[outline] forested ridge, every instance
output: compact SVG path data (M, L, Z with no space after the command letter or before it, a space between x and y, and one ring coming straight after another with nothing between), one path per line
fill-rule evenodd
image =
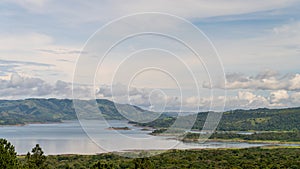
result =
M27 99L23 100L0 100L0 125L11 125L31 123L40 122L40 123L51 122L60 122L63 120L73 120L77 119L72 100L68 99ZM236 110L224 112L219 124L217 130L222 131L247 131L251 130L258 131L289 131L300 130L300 108L271 109L261 108L260 109L244 110ZM123 120L125 119L118 111L114 103L108 100L98 99L97 101L99 110L101 111L105 119ZM160 118L148 123L140 123L131 122L138 125L159 128L166 128L173 124L176 119L174 116L175 113L164 113ZM208 112L200 112L197 116L193 129L197 130L201 130L207 116ZM129 105L125 105L139 111L145 111L138 107ZM127 113L132 113L129 108Z
M0 125L13 125L31 123L61 122L63 120L73 120L77 119L77 117L72 100L68 99L27 99L23 100L0 100ZM99 99L95 101L97 101L98 107L105 119L123 120L124 118L118 111L114 103L108 100L103 99ZM93 104L93 102L86 101L85 105Z
M256 131L293 131L300 130L300 108L271 109L263 108L258 109L246 110L236 110L224 112L219 124L217 128L218 131L247 131L251 130ZM167 128L171 126L175 121L177 117L169 116L162 116L154 121L147 123L140 123L130 122L140 126L145 126L152 127L157 129L162 128ZM197 130L201 130L203 126L207 116L208 112L202 112L197 114L197 118L194 125L192 129ZM184 118L183 116L179 118Z

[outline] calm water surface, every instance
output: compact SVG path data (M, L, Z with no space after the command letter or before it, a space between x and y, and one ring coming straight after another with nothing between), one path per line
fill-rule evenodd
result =
M68 121L63 123L49 124L31 124L24 126L8 126L0 127L0 138L4 138L10 141L15 147L18 154L25 154L33 148L36 144L40 144L46 154L93 154L111 151L121 151L141 149L147 150L154 149L165 149L176 148L180 149L201 148L232 148L237 147L241 148L263 146L269 145L265 144L237 143L231 142L227 143L219 142L208 142L203 144L197 143L181 143L181 142L163 137L152 136L148 135L149 131L144 131L140 128L128 124L127 121L108 121L109 125L105 122L100 123L97 120L97 126L95 121L88 121L85 124L85 128L89 133L89 137L84 131L78 121ZM118 127L122 127L126 126L132 129L130 130L108 130L107 126Z

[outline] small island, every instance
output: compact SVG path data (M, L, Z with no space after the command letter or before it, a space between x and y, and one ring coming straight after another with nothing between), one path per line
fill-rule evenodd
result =
M106 128L109 130L132 130L128 127L108 127L110 128Z

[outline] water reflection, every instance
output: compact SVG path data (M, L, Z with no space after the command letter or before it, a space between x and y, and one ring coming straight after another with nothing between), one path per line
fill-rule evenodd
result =
M0 127L0 138L4 138L10 141L15 147L18 154L25 154L33 148L36 144L40 144L46 154L93 154L111 151L144 150L159 149L167 149L171 148L182 149L209 148L242 148L264 146L269 145L257 143L253 144L249 143L219 142L194 143L184 143L165 137L150 136L149 131L145 131L140 128L131 125L124 121L109 121L110 126L115 127L128 127L132 130L108 130L106 125L101 125L97 124L97 128L90 130L94 138L94 142L89 138L82 129L78 121L67 121L63 123L49 124L32 124L24 126L8 126ZM120 137L120 134L124 135L129 138L135 138L136 140L143 139L143 142L135 141L131 139L124 139L124 137ZM94 126L91 120L91 129ZM96 144L93 142L99 143L100 147ZM291 146L290 144L286 144L286 146Z

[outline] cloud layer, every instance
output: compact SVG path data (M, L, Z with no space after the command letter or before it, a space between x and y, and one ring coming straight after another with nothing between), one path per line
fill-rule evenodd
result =
M215 109L210 107L212 99L211 97L205 96L198 98L193 96L182 98L179 96L169 95L162 90L146 88L134 88L136 87L127 88L127 86L121 84L117 84L113 86L107 85L103 85L95 89L89 86L82 86L76 89L77 95L84 99L91 99L87 93L93 90L96 98L110 99L119 103L123 103L137 105L149 110L160 111L180 111L178 110L186 111L197 110L198 106L201 111L211 110ZM72 84L59 80L52 84L38 78L22 76L18 74L14 73L7 79L0 79L0 91L1 99L18 99L34 97L44 97L51 98L49 97L62 98L72 98ZM225 109L232 109L243 108L247 109L251 108L266 107L272 108L277 107L289 107L298 106L300 103L300 91L289 91L281 89L277 90L272 90L263 94L258 94L254 91L240 90L234 92L230 95L226 97L217 97L214 104L217 107L221 107L223 103L224 99L226 99L226 104Z
M71 91L70 84L59 80L54 84L50 84L39 78L29 77L23 77L17 73L13 73L10 77L9 79L4 79L0 80L0 95L3 97L0 99L18 99L32 97L44 97L59 96L60 98L69 97L70 97Z
M295 0L284 0L280 1L268 0L254 0L250 1L238 0L229 1L225 0L210 1L200 0L159 0L150 1L130 0L125 3L114 1L82 1L76 0L72 1L36 0L3 0L0 5L4 9L0 11L1 26L0 53L0 99L18 99L32 97L47 97L72 98L71 82L76 60L81 48L89 37L93 33L107 22L113 19L126 15L139 12L161 12L173 14L186 18L206 33L216 46L223 61L225 70L232 73L228 73L226 86L218 85L211 87L221 90L227 89L226 108L230 109L235 108L278 107L298 106L300 102L300 71L299 67L300 39L299 2ZM178 95L171 95L162 90L147 88L128 88L120 84L111 86L109 82L103 81L104 85L94 89L88 86L82 86L77 90L83 98L91 91L95 91L96 97L100 98L115 99L121 102L139 105L149 109L160 109L165 106L167 110L178 110L181 104L186 110L199 106L204 110L210 109L211 101L209 94L205 94L199 99L193 95L181 99ZM169 29L170 24L158 19L150 23ZM177 69L176 75L187 77L167 59L166 63ZM217 97L214 106L222 106L223 97ZM115 72L111 65L106 65L104 72ZM203 86L208 92L211 86L204 82ZM276 71L269 70L258 73L257 71L276 68ZM135 50L137 46L131 44L128 48ZM206 79L198 78L200 85ZM182 27L175 27L175 29L182 30ZM156 59L163 63L163 58ZM200 64L193 65L198 68ZM113 86L114 92L110 93ZM104 76L98 78L104 80ZM163 48L163 45L156 44ZM124 27L120 27L121 32ZM125 53L120 53L121 57ZM149 60L154 58L149 56ZM189 62L194 63L194 59Z
M76 0L72 1L72 9L69 9L69 3L62 3L61 1L45 0L36 1L32 0L21 1L19 0L11 0L7 2L16 4L31 12L41 14L50 14L58 17L58 19L70 22L83 23L95 21L103 21L124 15L140 12L151 12L156 11L174 14L190 19L210 17L230 15L234 15L250 13L264 11L268 11L273 9L280 8L294 4L297 1L293 0L271 1L273 0L254 0L250 1L236 0L229 1L223 0L212 1L198 0L190 0L186 1L176 0L156 0L148 1L132 0L122 3L115 1L106 1L99 3L99 1L82 1Z
M227 81L225 86L221 85L217 85L213 87L218 88L227 89L231 90L232 89L246 89L265 90L280 90L295 91L299 91L300 89L300 74L298 73L293 73L295 74L289 73L284 75L280 75L278 72L270 70L266 70L254 76L249 76L239 73L228 73L226 76ZM209 83L205 82L202 87L209 88L211 88L210 87Z

